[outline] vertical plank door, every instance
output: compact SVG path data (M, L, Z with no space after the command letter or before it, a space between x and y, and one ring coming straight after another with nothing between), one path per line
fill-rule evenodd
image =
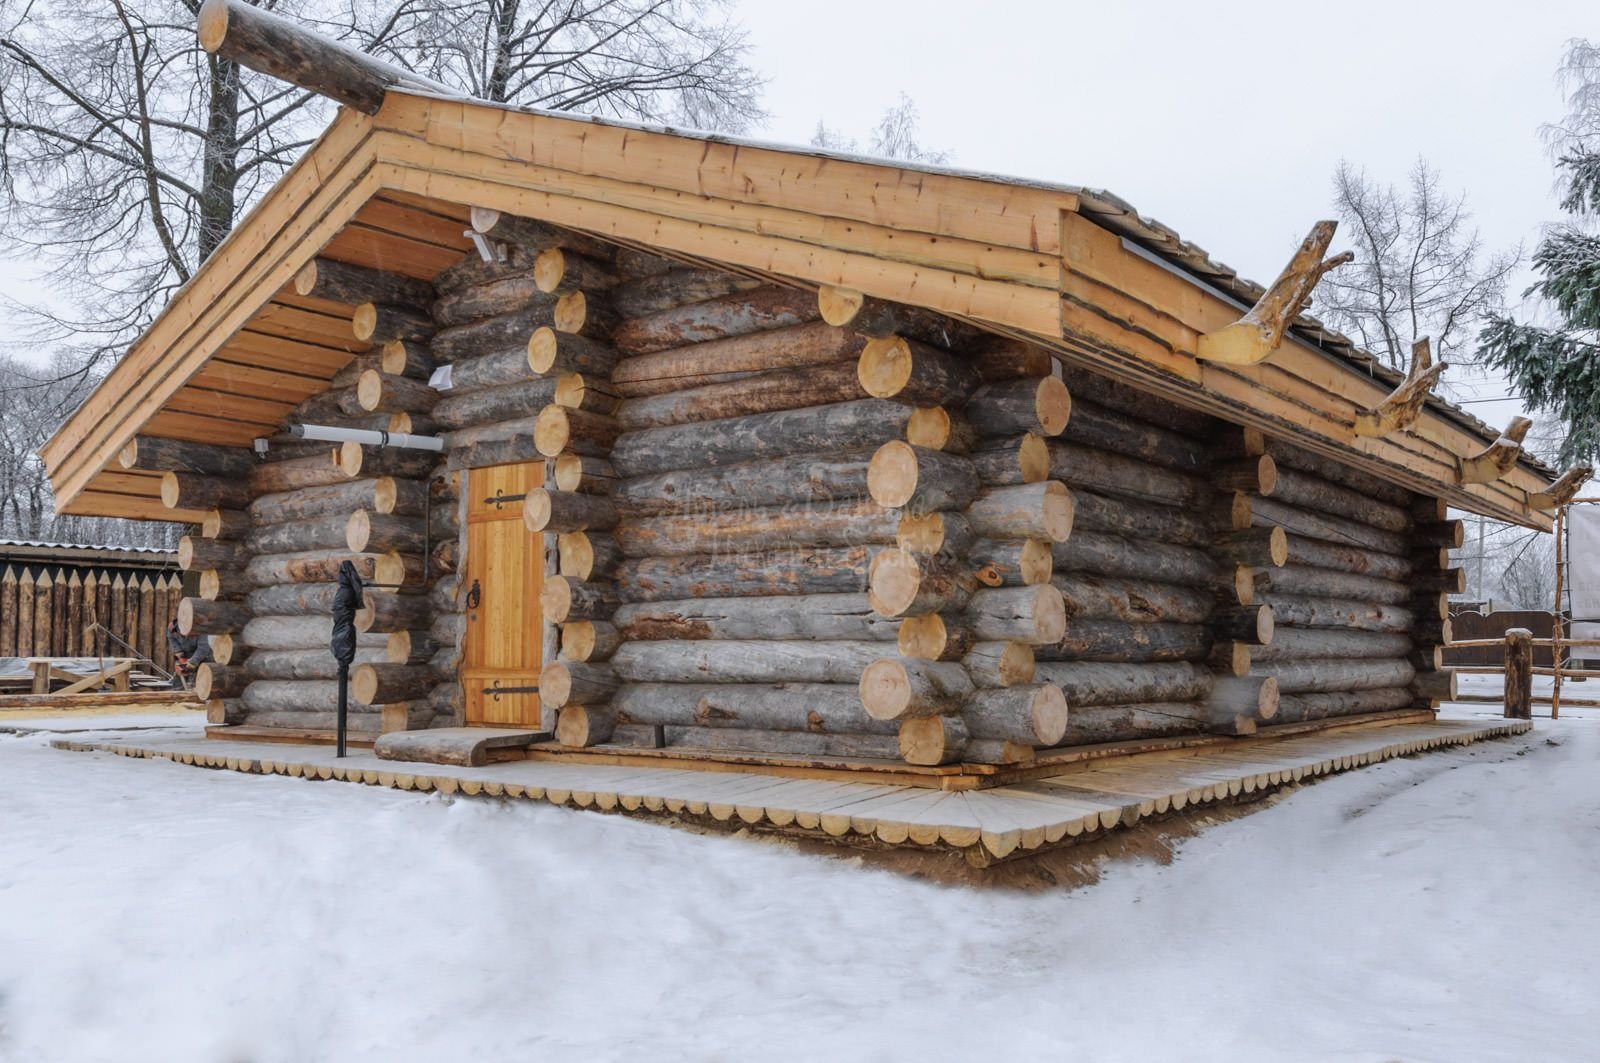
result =
M536 690L542 665L542 626L538 603L543 582L544 560L543 536L523 526L521 495L543 485L544 467L542 461L475 469L468 472L467 547L463 586L467 588L468 602L461 677L464 685L465 722L469 725L539 727L541 712Z

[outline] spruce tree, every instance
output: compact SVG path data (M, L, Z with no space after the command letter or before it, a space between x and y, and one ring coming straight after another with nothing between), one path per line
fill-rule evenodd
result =
M1566 191L1560 206L1574 221L1551 229L1540 242L1531 262L1540 278L1526 293L1547 299L1560 321L1547 327L1518 322L1506 316L1493 315L1479 336L1485 363L1504 372L1531 409L1554 413L1569 429L1561 456L1564 462L1593 461L1600 456L1600 237L1583 230L1584 223L1600 220L1600 153L1564 155L1558 161Z

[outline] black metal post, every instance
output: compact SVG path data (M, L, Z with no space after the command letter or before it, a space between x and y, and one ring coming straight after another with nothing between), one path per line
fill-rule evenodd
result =
M348 704L348 686L349 664L340 660L338 667L338 687L336 733L336 757L343 759L346 755L347 714Z

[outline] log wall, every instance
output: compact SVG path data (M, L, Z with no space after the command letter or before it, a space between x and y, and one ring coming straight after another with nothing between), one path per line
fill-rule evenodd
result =
M0 567L0 657L57 657L130 656L128 649L93 629L97 624L164 671L172 671L172 657L165 633L182 594L178 573L73 566L17 564Z
M448 433L447 455L304 446L278 451L239 487L221 488L191 461L172 493L220 509L207 538L186 542L186 564L208 573L184 618L220 640L217 717L276 726L324 724L332 710L326 619L338 560L350 556L369 578L401 585L377 595L365 628L358 730L461 723L462 479L470 468L545 458L547 482L524 499L523 521L551 547L541 606L549 643L540 684L547 725L570 747L605 744L900 759L916 764L1026 761L1046 748L1197 733L1248 734L1261 724L1424 705L1449 687L1433 653L1446 631L1437 605L1452 579L1438 549L1456 534L1436 505L1302 451L1056 363L1041 350L939 316L838 291L795 289L606 245L529 221L503 218L490 236L507 244L495 263L470 258L436 277L431 305L358 307L351 326L376 345L298 412L303 420ZM437 367L448 367L448 389L425 386Z

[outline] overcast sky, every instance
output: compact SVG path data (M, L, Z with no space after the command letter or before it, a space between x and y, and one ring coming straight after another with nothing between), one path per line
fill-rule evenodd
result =
M1564 111L1553 76L1565 39L1600 33L1595 4L1547 0L1516 3L1346 0L1338 4L1135 2L954 3L941 0L810 0L806 3L740 0L734 11L751 33L754 65L768 75L766 139L806 143L819 120L863 141L879 115L905 91L920 106L924 143L952 151L957 166L1110 189L1253 279L1270 280L1314 219L1329 215L1330 176L1341 156L1364 166L1376 177L1399 182L1419 154L1441 169L1446 187L1466 193L1488 246L1533 245L1541 225L1557 216L1539 125ZM13 294L26 263L5 263L0 274ZM1502 421L1513 405L1472 407L1488 420Z

